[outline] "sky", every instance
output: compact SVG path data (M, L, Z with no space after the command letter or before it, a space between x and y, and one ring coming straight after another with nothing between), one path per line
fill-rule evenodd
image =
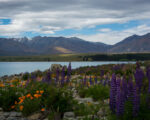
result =
M25 37L31 38L37 36L55 36L74 37L78 37L85 40L95 42L102 42L108 44L114 44L122 40L127 37L135 34L139 35L143 35L150 32L150 0L0 0L0 37L9 37L7 38L13 37L17 38L27 36Z

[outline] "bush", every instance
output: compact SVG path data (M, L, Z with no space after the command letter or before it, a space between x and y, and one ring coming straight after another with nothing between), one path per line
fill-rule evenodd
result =
M20 95L18 94L16 93L18 93L16 88L14 87L12 87L8 86L4 88L0 88L0 107L2 107L4 111L10 111L11 110L11 106L13 106L15 102L16 100L17 102L17 100Z
M91 97L95 100L97 101L98 100L108 99L109 97L109 87L107 86L99 85L95 85L88 88L89 89L85 88L80 88L79 91L79 95L82 97Z

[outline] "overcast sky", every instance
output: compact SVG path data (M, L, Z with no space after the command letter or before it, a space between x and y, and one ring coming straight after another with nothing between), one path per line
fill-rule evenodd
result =
M73 36L85 39L86 40L95 42L103 42L109 44L114 44L131 35L135 34L142 35L150 32L150 0L0 0L0 37L24 37L22 36L33 37L38 35L45 36L60 36L71 37Z

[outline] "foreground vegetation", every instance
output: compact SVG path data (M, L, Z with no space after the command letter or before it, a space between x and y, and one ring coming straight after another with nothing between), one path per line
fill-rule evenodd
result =
M47 118L50 120L59 120L63 119L66 120L71 118L65 118L67 112L71 112L75 114L72 119L89 120L99 120L103 119L108 120L148 120L150 117L150 78L150 62L138 62L135 64L107 65L88 67L82 67L75 70L71 70L71 64L69 64L68 68L57 69L53 71L48 70L44 72L37 71L30 73L25 73L21 76L17 77L15 76L10 80L4 79L0 83L0 107L2 107L4 111L21 111L24 117L25 115L26 117L38 112L41 113L42 119Z
M94 53L96 54L92 53L88 53L86 54L67 54L53 55L49 55L33 56L0 56L0 61L136 61L140 60L142 61L146 60L150 60L150 53L132 53L116 54L102 54Z

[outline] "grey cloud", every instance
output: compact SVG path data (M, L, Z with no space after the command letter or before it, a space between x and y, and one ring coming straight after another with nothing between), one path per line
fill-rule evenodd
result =
M14 29L16 33L20 32L29 31L40 32L51 31L50 34L51 32L59 30L69 28L74 28L78 29L80 28L92 26L100 24L109 23L116 23L126 22L130 20L150 19L150 0L0 0L0 18L8 18L12 19L12 23L11 25L7 25L8 29L3 26L1 26L0 36L3 32L13 33L12 29L13 31ZM38 27L42 25L42 28Z

